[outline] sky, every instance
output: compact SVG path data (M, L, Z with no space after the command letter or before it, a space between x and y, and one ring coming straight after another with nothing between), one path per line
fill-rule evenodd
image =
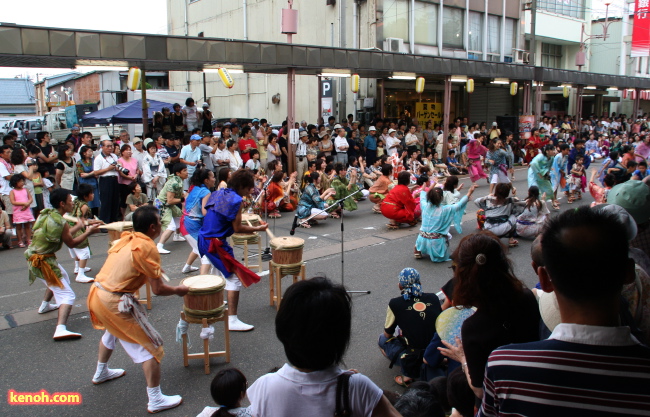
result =
M80 29L163 34L167 34L167 0L111 0L106 2L97 0L18 0L10 4L5 4L0 15L0 22L24 25ZM38 72L40 79L44 76L71 71L45 68L14 68L0 67L0 78L12 78L18 75L25 76L35 79Z
M167 17L166 0L111 0L107 3L96 0L58 0L54 2L50 0L19 0L10 7L3 7L0 22L4 22L25 25L66 28L161 34L167 34ZM16 76L29 77L34 79L38 73L40 78L46 76L70 71L65 69L31 68L14 68L0 67L0 78L12 78ZM599 17L605 17L605 3L611 3L609 16L620 16L623 9L623 0L592 0L592 12Z

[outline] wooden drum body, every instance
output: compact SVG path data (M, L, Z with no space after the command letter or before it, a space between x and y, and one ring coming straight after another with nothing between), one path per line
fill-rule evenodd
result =
M304 239L293 237L278 237L271 240L270 243L273 261L275 264L284 265L293 265L302 263L302 259L304 244Z
M200 319L221 316L225 308L223 293L226 283L224 278L216 275L199 275L182 280L181 283L190 289L188 293L184 296L184 312L190 318Z

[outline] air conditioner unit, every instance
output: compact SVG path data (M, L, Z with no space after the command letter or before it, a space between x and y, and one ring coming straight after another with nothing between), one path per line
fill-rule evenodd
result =
M515 63L520 64L528 64L529 62L529 52L523 50L515 49L513 50L514 54L514 58Z
M391 52L395 52L402 53L406 52L405 46L404 44L404 40L400 38L386 38L384 42L384 51Z
M522 10L524 11L531 10L532 8L532 1L524 0L522 3Z

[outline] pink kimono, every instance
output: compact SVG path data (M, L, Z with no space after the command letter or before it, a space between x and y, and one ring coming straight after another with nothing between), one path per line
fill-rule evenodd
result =
M481 164L480 156L485 156L488 150L486 147L479 143L479 141L474 139L469 142L466 149L467 155L469 162L469 167L470 181L475 182L482 178L487 178L487 176L483 170Z

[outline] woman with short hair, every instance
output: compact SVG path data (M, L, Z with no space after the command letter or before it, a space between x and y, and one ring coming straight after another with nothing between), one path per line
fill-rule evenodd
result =
M332 416L336 407L337 386L339 379L345 378L348 382L348 411L352 416L395 417L400 416L380 389L367 377L359 373L353 373L348 377L341 377L345 372L339 366L350 342L352 311L351 300L344 287L333 283L326 278L318 277L292 284L286 291L275 319L276 335L283 345L288 362L276 372L262 376L248 389L247 394L251 404L250 413L257 416Z

